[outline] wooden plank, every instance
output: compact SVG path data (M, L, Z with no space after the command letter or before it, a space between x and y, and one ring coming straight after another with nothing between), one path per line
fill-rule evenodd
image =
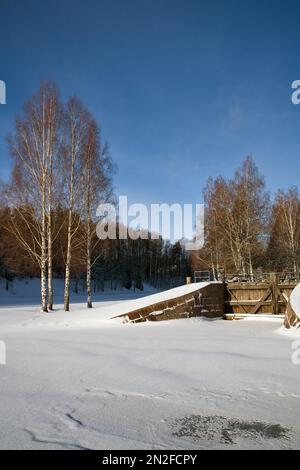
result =
M271 294L272 292L270 288L269 288L265 294L263 295L259 301L251 311L250 313L252 314L256 314L260 308L268 298Z
M245 283L231 282L226 285L231 289L242 290L256 290L267 288L270 286L270 282L258 283ZM278 284L280 288L284 288L293 290L299 282L289 282L287 283L280 283Z
M277 315L279 313L278 306L278 298L279 296L278 291L279 293L278 284L278 274L274 273L273 272L270 276L271 281L272 297L272 311L274 315Z
M255 290L264 289L269 287L270 283L242 283L244 284L236 283L228 283L227 285L229 289L238 290Z
M226 313L228 314L224 314L224 318L227 319L241 319L246 318L251 316L251 314L247 314L231 313ZM272 313L265 313L263 314L256 314L256 317L265 318L267 318L273 315ZM285 315L282 315L280 314L276 317L283 319L285 318Z
M228 305L236 306L238 305L253 306L255 307L261 300L259 299L255 300L229 300L224 302ZM267 306L272 305L272 300L266 300L261 303L261 305L263 305Z
M239 303L239 300L231 290L227 287L227 290L229 294L233 296L236 300L237 302L237 306L238 306L245 312L243 313L247 313L246 309Z

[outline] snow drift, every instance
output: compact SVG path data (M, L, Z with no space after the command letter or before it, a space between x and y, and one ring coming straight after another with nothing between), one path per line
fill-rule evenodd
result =
M292 292L290 297L289 304L288 304L286 316L284 324L286 328L298 328L300 325L300 283L299 283Z

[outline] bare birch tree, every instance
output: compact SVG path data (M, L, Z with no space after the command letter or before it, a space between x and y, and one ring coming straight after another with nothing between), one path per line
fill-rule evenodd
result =
M63 155L63 169L66 185L65 199L68 212L67 223L67 242L65 268L64 310L69 312L70 306L70 292L71 270L72 248L75 236L80 226L80 218L75 216L75 209L79 202L81 177L84 166L83 151L84 141L86 137L87 130L88 116L86 111L79 100L73 96L67 103L65 114L65 141Z
M100 135L98 126L90 115L87 129L86 138L84 144L83 153L84 165L82 179L83 196L82 199L82 218L84 229L83 234L86 265L87 308L92 308L92 267L97 260L98 256L94 255L96 247L98 247L100 242L96 235L96 225L95 221L96 209L98 205L111 199L112 193L112 174L114 169L107 144L101 149ZM99 248L97 252L99 256Z
M51 171L56 128L56 108L58 101L56 90L52 84L43 84L36 95L25 104L22 116L16 119L14 135L9 138L9 142L11 154L14 159L14 167L11 184L7 192L10 205L14 207L23 223L23 228L15 223L16 219L12 218L10 227L21 245L38 264L41 272L41 296L42 310L47 313L47 266L48 256L47 249L49 232L47 226L49 219L49 195L52 191L49 187L49 179ZM26 232L29 237L23 235L26 227Z
M48 256L48 309L53 311L53 221L54 199L55 197L54 192L60 193L60 188L57 187L60 180L57 175L59 152L61 145L61 136L60 132L61 124L62 109L56 88L52 85L48 85L49 93L48 105L46 111L47 115L46 117L48 124L47 149L48 171L48 178L47 185L48 189L47 212L47 234Z
M265 190L264 179L260 176L252 159L248 156L240 169L236 172L234 178L228 181L221 177L209 180L204 192L207 213L206 218L206 245L203 252L211 261L211 266L214 272L219 270L221 264L224 270L227 266L233 268L238 273L253 275L253 255L258 252L262 244L268 218L269 198Z

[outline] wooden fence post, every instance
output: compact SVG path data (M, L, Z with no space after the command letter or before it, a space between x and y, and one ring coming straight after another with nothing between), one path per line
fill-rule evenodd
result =
M279 307L278 302L279 300L278 275L277 273L271 273L270 279L271 283L272 293L272 313L276 315L279 313Z

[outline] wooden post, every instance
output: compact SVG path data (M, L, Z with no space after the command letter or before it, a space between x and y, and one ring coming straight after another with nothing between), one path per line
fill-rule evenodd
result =
M272 273L270 277L272 293L272 313L276 315L279 313L279 307L278 302L279 298L278 279L278 274L276 273Z

